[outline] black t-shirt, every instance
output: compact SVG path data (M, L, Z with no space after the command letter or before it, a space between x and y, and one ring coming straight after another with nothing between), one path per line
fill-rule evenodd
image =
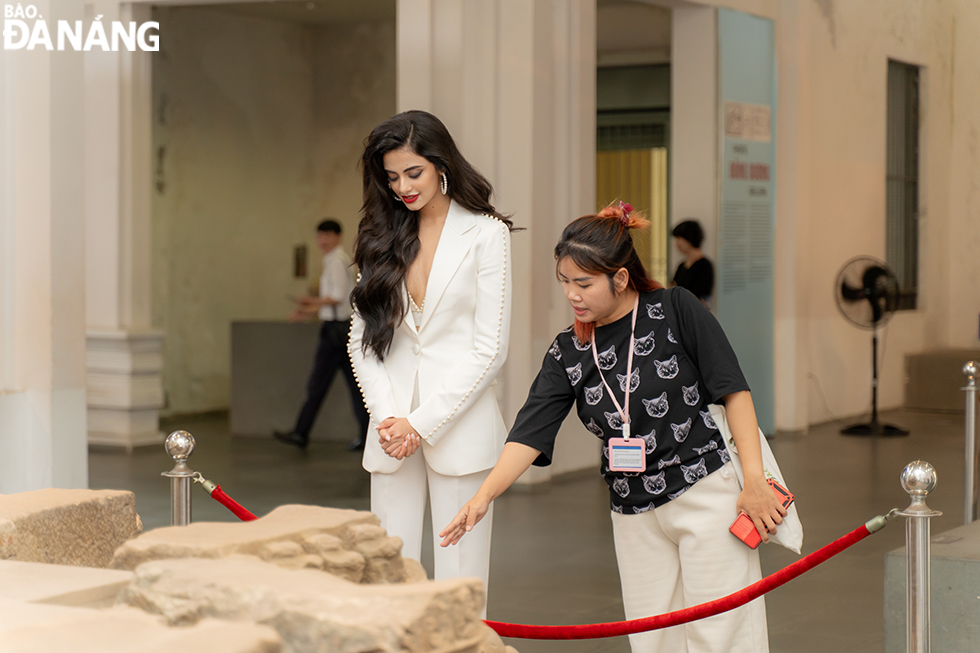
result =
M709 259L704 257L694 262L688 269L682 261L674 275L674 284L688 290L701 300L709 298L713 289L714 279L713 265Z
M692 294L679 288L641 293L635 332L634 355L629 411L632 437L640 437L646 442L646 471L641 474L609 471L608 442L611 437L621 437L621 419L596 366L589 344L579 342L571 327L560 333L550 348L507 440L522 443L542 452L534 465L550 466L557 432L574 403L583 425L604 442L600 472L610 488L612 511L636 515L669 502L728 461L727 451L707 405L718 402L727 394L749 389L735 355L720 325ZM601 373L622 406L627 380L626 372L632 317L630 313L616 322L595 328L595 336Z

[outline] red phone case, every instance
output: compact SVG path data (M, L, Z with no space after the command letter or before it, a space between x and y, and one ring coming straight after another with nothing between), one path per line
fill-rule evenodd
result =
M744 543L752 549L756 549L762 541L762 538L752 521L746 513L741 512L731 526L729 530ZM794 495L772 478L766 480L785 509L792 504L795 499Z
M792 504L796 497L774 479L770 478L767 481L770 486L774 491L781 503L783 508L787 508Z
M729 529L735 536L752 549L756 549L763 540L752 521L746 513L741 512Z

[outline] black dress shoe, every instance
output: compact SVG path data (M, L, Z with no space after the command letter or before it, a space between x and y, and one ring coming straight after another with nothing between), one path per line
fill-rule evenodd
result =
M363 450L365 445L365 439L362 437L358 437L351 441L347 445L347 449L350 451L354 451Z
M303 450L307 449L308 443L308 438L301 435L295 432L285 433L274 431L273 434L276 439L282 442L293 445Z

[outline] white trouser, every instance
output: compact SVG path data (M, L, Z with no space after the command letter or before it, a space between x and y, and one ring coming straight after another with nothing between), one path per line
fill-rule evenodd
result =
M388 534L401 538L403 542L402 557L420 560L421 552L423 523L427 489L430 503L434 545L434 580L462 577L474 577L482 580L485 596L488 583L493 504L484 518L454 546L444 548L439 545L438 533L449 524L466 502L473 497L491 470L457 477L438 474L427 465L421 451L407 458L398 470L390 474L371 473L371 509L380 519Z
M740 491L733 467L729 464L702 479L681 496L660 507L639 515L611 514L626 617L630 620L661 614L720 598L762 579L758 550L751 550L727 530L737 515L736 501ZM768 640L764 600L760 598L738 609L687 624L630 636L632 653L768 653Z

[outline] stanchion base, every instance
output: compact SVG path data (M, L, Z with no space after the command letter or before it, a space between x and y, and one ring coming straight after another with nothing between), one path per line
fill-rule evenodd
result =
M861 436L879 436L888 437L905 436L909 435L909 431L896 426L877 422L853 425L840 430L842 435Z

